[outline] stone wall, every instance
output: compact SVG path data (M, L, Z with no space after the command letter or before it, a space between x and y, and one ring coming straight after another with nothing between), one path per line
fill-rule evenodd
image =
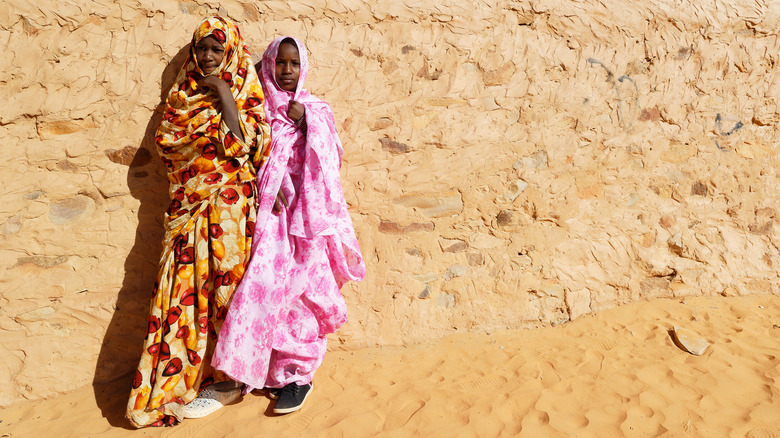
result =
M220 12L236 21L256 54L279 33L294 35L306 42L313 58L308 88L332 104L344 145L343 185L369 271L366 281L344 287L352 320L333 338L332 349L419 342L456 331L530 327L565 321L634 300L697 294L779 293L776 268L780 261L775 223L779 196L777 77L779 8L766 2L669 0L426 1L234 1L69 0L46 2L11 0L0 3L0 39L3 43L0 118L1 146L10 159L0 163L3 185L0 202L0 405L47 396L126 374L136 365L160 250L167 183L153 143L162 98L183 61L193 28L202 17Z

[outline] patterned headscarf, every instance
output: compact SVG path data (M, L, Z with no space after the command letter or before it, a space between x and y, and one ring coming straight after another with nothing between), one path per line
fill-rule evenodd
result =
M162 156L173 176L177 177L178 183L185 184L188 178L194 176L191 172L186 175L175 175L176 170L190 169L192 160L183 160L179 154L188 154L182 148L196 142L195 149L202 149L205 144L201 138L220 148L224 148L225 156L232 157L248 154L247 147L253 152L252 160L257 168L266 160L269 150L269 127L265 122L263 106L264 97L260 83L247 48L236 25L224 18L216 16L204 19L198 26L193 35L189 56L184 66L179 72L166 101L164 116L156 138ZM197 63L195 47L202 39L212 35L226 48L221 63L211 74L220 78L229 85L239 111L239 120L244 136L243 144L221 123L221 115L214 107L213 102L217 98L210 93L201 93L197 83L204 75ZM211 165L194 169L197 174L207 173Z

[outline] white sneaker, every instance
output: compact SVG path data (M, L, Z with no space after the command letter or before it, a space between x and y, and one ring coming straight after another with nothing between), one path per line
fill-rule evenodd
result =
M216 411L225 405L229 404L238 399L241 394L241 389L236 389L228 391L217 391L207 388L199 394L197 398L184 406L184 418L199 418L204 417Z

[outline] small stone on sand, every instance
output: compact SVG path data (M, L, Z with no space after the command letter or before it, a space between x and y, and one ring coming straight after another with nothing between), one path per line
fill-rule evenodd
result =
M678 343L678 346L680 346L691 354L698 356L702 355L710 344L702 337L696 333L688 329L676 326L674 326L674 335Z

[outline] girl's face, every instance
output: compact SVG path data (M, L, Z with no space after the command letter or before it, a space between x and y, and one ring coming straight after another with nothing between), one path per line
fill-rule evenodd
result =
M221 64L225 50L223 45L213 36L209 35L198 42L195 47L195 53L198 64L205 75L209 75L211 73Z
M285 43L279 45L275 67L275 78L278 85L284 90L294 92L297 87L300 74L300 60L298 48L293 44Z

